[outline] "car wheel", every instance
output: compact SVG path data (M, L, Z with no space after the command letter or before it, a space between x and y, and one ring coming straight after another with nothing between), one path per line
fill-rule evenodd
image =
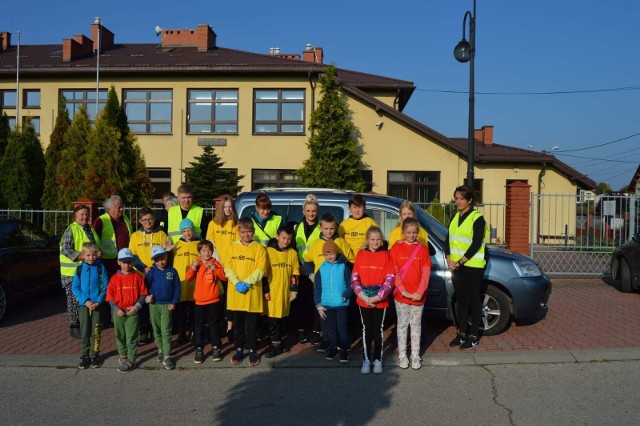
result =
M627 293L633 292L633 287L632 276L630 268L628 262L624 259L620 259L620 286L622 292Z
M7 299L6 294L3 288L0 285L0 320L1 322L6 313L7 305Z
M482 319L484 330L483 334L487 336L492 335L496 335L504 331L509 327L511 320L511 299L502 291L493 286L489 285L484 296L482 305L483 313Z

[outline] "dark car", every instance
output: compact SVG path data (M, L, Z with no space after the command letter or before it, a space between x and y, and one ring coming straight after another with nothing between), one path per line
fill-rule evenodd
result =
M44 231L31 223L7 216L0 216L0 321L5 316L7 309L22 301L45 294L60 287L59 248L55 241Z
M484 275L484 283L486 287L483 303L483 326L485 335L495 335L507 329L512 319L527 320L538 318L546 313L548 300L551 292L551 281L542 271L539 264L529 257L501 249L489 249L489 262ZM453 319L455 302L451 274L446 265L444 246L448 230L424 210L416 206L419 223L429 234L429 250L431 254L432 266L427 299L425 306L425 313ZM300 222L302 218L302 205L308 192L316 195L320 206L319 216L325 213L332 213L337 219L338 223L349 217L348 201L354 192L325 189L294 188L265 190L273 204L272 210L283 216L283 222ZM387 239L392 229L397 225L399 207L403 200L395 197L369 194L362 194L366 200L367 214L377 221ZM261 191L240 194L235 202L239 216L249 216L255 209L255 198Z
M611 265L611 274L614 279L619 281L621 291L627 293L637 291L639 287L638 284L640 276L640 233L636 233L631 240L615 248L612 254Z

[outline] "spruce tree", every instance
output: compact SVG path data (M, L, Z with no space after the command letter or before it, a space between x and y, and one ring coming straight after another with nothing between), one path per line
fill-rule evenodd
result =
M61 153L59 162L57 167L56 180L60 186L60 191L58 195L58 204L60 208L70 209L73 201L85 196L85 191L87 187L85 180L86 160L86 156L91 130L91 125L85 108L80 108L79 112L75 114L74 118L68 130L63 137L63 144L64 148Z
M58 101L58 112L56 117L55 126L51 135L49 144L46 149L45 154L45 175L44 190L42 204L44 208L53 210L70 208L64 204L61 198L61 183L57 181L58 168L64 148L64 137L68 130L71 124L66 106L66 99L61 94Z
M0 161L3 157L8 143L9 136L11 132L10 127L9 118L4 111L0 117Z
M213 199L220 195L226 194L235 195L241 191L242 187L238 182L245 176L237 176L230 172L221 169L224 164L211 146L204 146L202 155L195 157L195 161L190 162L191 167L183 169L185 176L185 182L191 186L194 203L203 206L213 206Z
M45 162L42 146L32 126L28 121L25 126L10 133L7 146L0 167L3 172L0 178L6 204L10 209L37 209L41 207L41 199L43 191Z
M321 88L321 98L315 110L311 113L310 122L311 135L307 144L309 151L309 157L298 171L300 185L306 187L319 187L365 191L363 172L366 168L362 159L363 149L358 140L360 134L351 119L351 114L345 96L341 93L339 84L336 77L337 73L335 66L328 66L320 80Z

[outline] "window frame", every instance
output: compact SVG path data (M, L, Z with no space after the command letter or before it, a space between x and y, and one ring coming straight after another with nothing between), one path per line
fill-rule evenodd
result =
M122 105L126 113L130 130L133 134L154 135L173 135L173 89L169 88L145 89L132 89L123 89L122 98L123 100ZM158 120L152 119L152 104L169 104L169 120ZM145 120L132 120L131 115L127 109L127 105L140 105L145 104ZM171 94L171 98L153 99L151 94L155 92L167 92ZM169 131L152 131L153 125L169 125ZM145 93L145 98L127 98L127 95L134 93ZM136 126L143 125L145 130L140 132Z
M296 169L251 169L251 185L252 191L267 188L279 188L296 187L299 181L299 177ZM275 180L256 179L256 173L260 172L275 172L278 176ZM295 179L286 179L285 174L291 174ZM263 182L264 186L257 186Z
M18 101L17 97L17 93L15 89L2 89L4 90L0 90L0 109L16 109ZM5 103L5 95L9 93L13 93L15 97L15 100L13 105Z
M261 88L253 90L253 111L252 134L258 136L270 135L287 136L304 136L306 133L306 122L307 118L306 109L306 89L302 88L271 89L267 88ZM257 120L258 105L272 104L276 104L276 120ZM283 107L286 105L294 105L298 103L301 107L302 116L301 120L283 120ZM283 99L283 92L301 92L303 98L299 99ZM277 92L277 99L258 99L258 94L262 92ZM284 131L283 126L295 126L301 126L301 131ZM258 131L258 126L275 126L276 131Z
M41 131L41 117L39 116L26 115L21 117L22 119L22 127L26 126L27 120L28 120L31 125L34 129L36 135L40 135Z
M409 200L416 203L431 203L435 197L441 200L441 171L431 171L391 170L387 170L387 193L390 195ZM437 182L432 184L429 182L420 182L415 179L418 174L432 174L437 175ZM435 190L435 196L428 200L420 200L418 196L418 189L426 189L429 194L430 190ZM406 181L393 181L391 178L393 173L410 174L410 179ZM408 192L407 196L403 196L392 189L393 186L403 186L408 187Z
M41 93L40 89L23 89L22 96L23 109L41 109ZM29 95L35 95L37 92L38 100L37 104L29 104L31 96Z
M235 88L193 88L187 90L187 134L198 135L216 134L225 135L231 135L238 134L239 130L239 89ZM207 103L210 105L210 120L195 120L191 118L192 114L192 104ZM235 103L235 120L225 120L216 118L217 105ZM210 92L211 97L208 99L200 100L191 98L192 92ZM217 99L216 97L219 92L235 92L235 100L223 99ZM211 130L207 132L192 131L191 125L210 125ZM219 125L235 125L235 131L217 131L216 128Z
M92 119L89 107L95 105L95 96L92 100L88 96L88 94L95 94L96 89L63 89L65 88L59 90L59 96L64 96L65 100L65 107L69 115L71 122L75 116L79 111L81 107L84 107L89 119L90 123L95 123L96 114ZM108 96L108 89L99 89L98 113L105 108ZM79 99L74 98L70 100L64 93L74 92L78 93L82 92L82 97ZM69 104L74 106L73 111L70 111Z

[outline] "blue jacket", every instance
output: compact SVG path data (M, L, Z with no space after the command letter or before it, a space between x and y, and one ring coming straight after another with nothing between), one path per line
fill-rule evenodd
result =
M164 270L160 270L155 264L147 273L145 277L145 281L149 294L153 296L155 304L170 304L177 305L180 300L181 290L181 285L178 273L173 267L166 266Z
M102 303L105 298L108 285L109 279L105 266L100 259L97 259L92 265L83 262L77 267L76 272L73 277L72 286L72 293L78 301L78 306L83 306L89 300L95 303Z
M333 264L327 261L323 262L315 276L314 281L314 298L316 306L321 305L326 308L340 308L348 306L350 298L353 293L350 283L351 275L351 265L346 260L343 254L339 254Z

